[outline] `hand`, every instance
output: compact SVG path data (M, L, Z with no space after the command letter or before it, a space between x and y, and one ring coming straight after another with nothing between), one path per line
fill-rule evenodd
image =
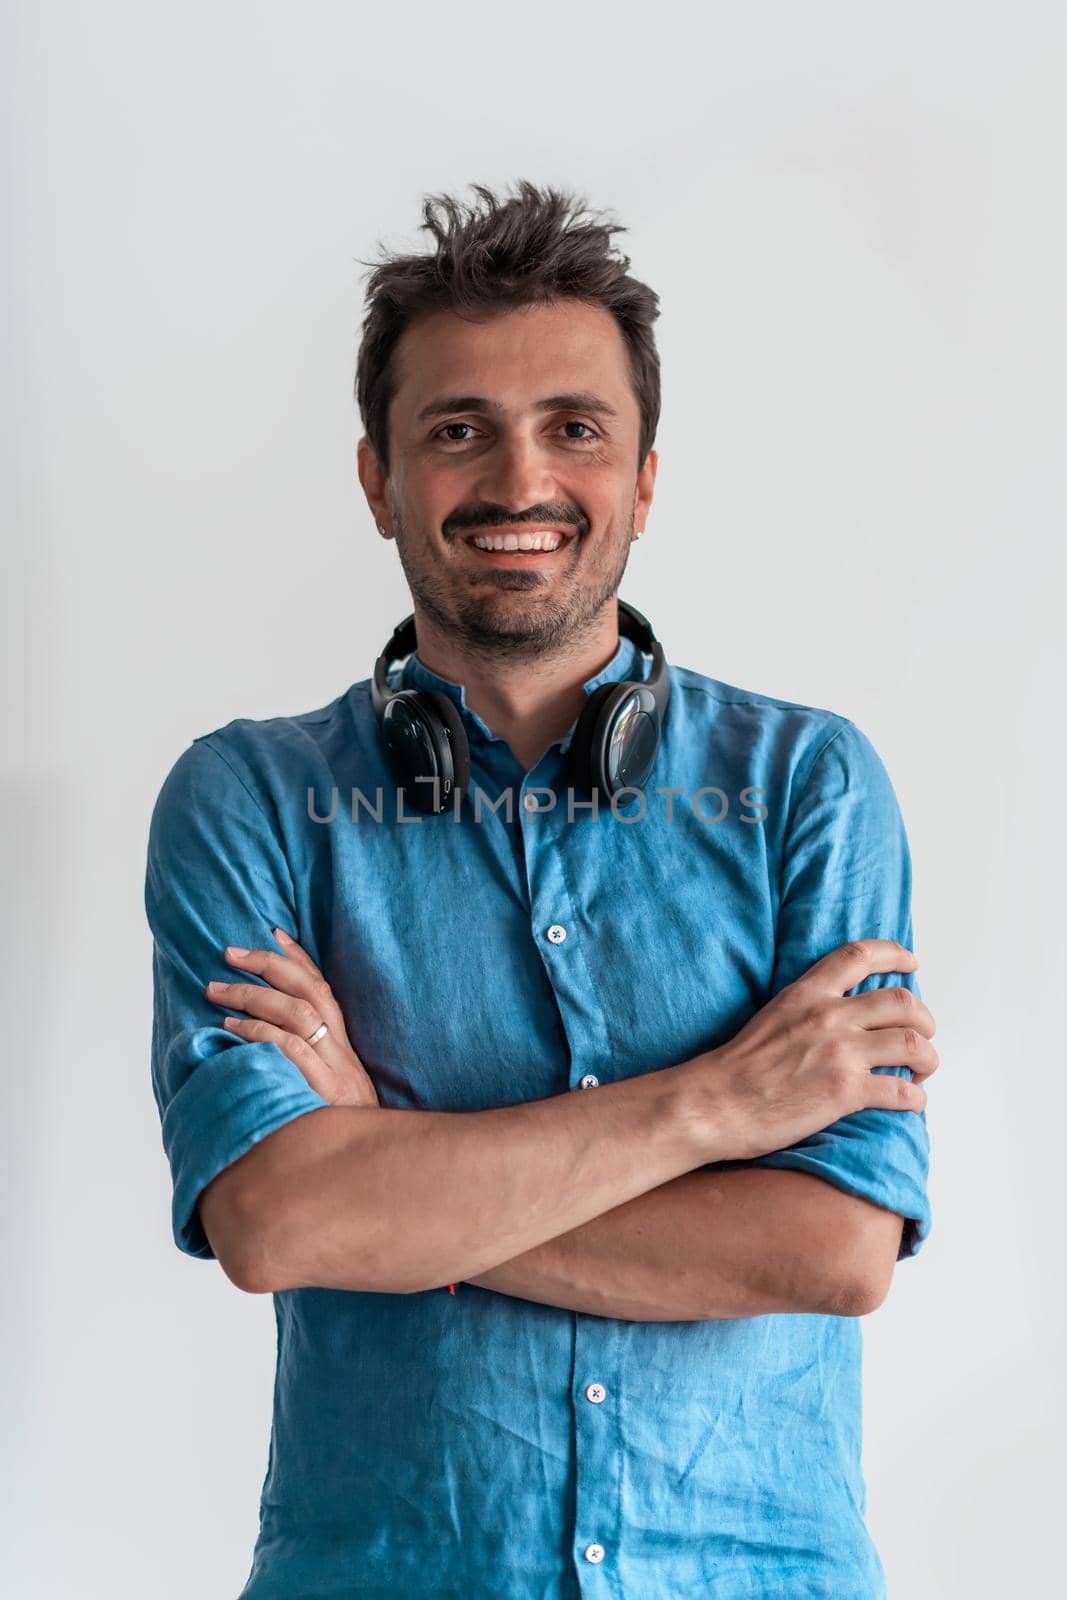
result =
M378 1099L372 1080L349 1042L343 1017L329 984L301 946L278 928L273 931L287 953L265 950L244 951L230 946L224 954L229 964L262 977L266 983L208 983L205 993L220 1005L249 1013L249 1017L226 1017L222 1026L248 1040L264 1040L276 1043L302 1072L312 1089L333 1105L378 1107ZM329 1032L313 1046L306 1042L323 1021Z
M924 1002L904 986L884 987L853 996L845 994L870 974L914 970L918 959L894 940L872 939L840 946L812 965L799 979L779 992L725 1045L706 1053L718 1068L712 1110L718 1128L711 1133L720 1159L749 1159L784 1148L824 1128L845 1115L866 1108L923 1111L928 1099L921 1082L938 1068L939 1058L929 1040L935 1031L934 1019ZM871 1066L909 1066L915 1081L894 1074L870 1072Z

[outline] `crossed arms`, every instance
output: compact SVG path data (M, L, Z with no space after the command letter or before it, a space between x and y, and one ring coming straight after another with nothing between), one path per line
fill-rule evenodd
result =
M739 1136L723 1115L727 1101L709 1094L710 1052L676 1066L591 1091L482 1112L452 1113L382 1109L367 1102L332 1105L291 1121L254 1147L205 1188L199 1209L212 1249L233 1281L252 1293L307 1286L411 1292L458 1282L566 1308L634 1320L683 1320L788 1311L859 1315L874 1309L887 1294L901 1238L901 1216L806 1172L746 1168L699 1170L736 1150ZM273 1025L250 1020L238 1026L250 1037L267 1038ZM262 987L252 997L263 1011Z
M821 784L809 783L782 879L776 983L794 977L721 1052L578 1093L467 1114L398 1110L336 1095L312 1076L345 1065L320 1053L344 1034L340 1016L321 1047L304 1044L316 1026L290 1021L295 1053L276 1048L284 1031L263 1012L225 1020L232 1038L219 1049L217 1005L248 1010L239 994L207 997L202 980L219 967L215 929L254 942L271 915L293 919L289 863L248 789L203 741L178 762L159 798L150 837L146 906L155 937L156 1022L152 1075L175 1182L174 1237L193 1256L215 1255L233 1281L251 1293L308 1285L407 1293L458 1284L601 1315L647 1320L750 1316L775 1311L861 1314L882 1303L902 1249L902 1218L926 1230L924 1094L919 1080L937 1066L931 1014L911 989L893 982L853 995L880 974L910 974L907 849L886 776L855 730L845 727L825 749ZM829 928L848 939L874 926L905 940L863 939L821 959L840 963L814 989L808 980ZM271 973L254 967L262 981L249 987L260 1002L273 994ZM257 838L257 872L235 873ZM731 1085L728 1097L708 1093L712 1080ZM848 853L830 850L844 832Z

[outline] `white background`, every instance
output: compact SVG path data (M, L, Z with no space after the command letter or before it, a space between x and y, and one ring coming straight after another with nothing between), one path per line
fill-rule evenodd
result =
M930 1085L933 1233L864 1327L868 1514L895 1600L1050 1594L1061 1577L1062 1077L1063 870L1064 206L1067 13L1056 3L501 5L27 4L3 10L10 239L3 466L6 556L3 960L5 1000L2 1570L10 1596L233 1600L250 1563L268 1436L275 1337L269 1298L240 1295L214 1265L182 1258L169 1238L169 1182L149 1080L150 940L141 903L147 818L164 774L190 739L233 718L306 711L368 674L388 629L411 607L394 546L378 540L356 478L353 386L365 261L378 246L422 250L421 195L526 177L574 188L627 223L632 270L660 292L664 398L656 504L621 591L652 618L670 658L727 682L846 713L870 736L891 770L912 840L919 981L937 1019L942 1069Z

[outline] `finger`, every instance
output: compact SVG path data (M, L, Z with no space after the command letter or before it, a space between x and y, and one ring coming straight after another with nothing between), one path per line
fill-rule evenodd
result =
M864 1062L869 1066L907 1066L911 1069L916 1080L922 1080L938 1069L940 1057L931 1042L909 1026L868 1030L863 1033L861 1051Z
M866 939L847 943L836 948L816 962L797 980L798 984L842 995L873 973L910 972L918 967L918 958L906 947L896 941L884 939Z
M282 993L265 984L215 981L205 986L208 998L221 1007L245 1012L299 1038L301 1042L308 1042L324 1020L329 1032L311 1048L319 1060L324 1061L334 1075L337 1084L342 1084L354 1055L342 1019L334 1023L329 1016L321 1015L318 1003Z
M275 937L282 945L287 955L292 959L305 966L314 974L325 981L322 973L304 949L296 940L281 928L276 928L272 930Z
M323 1098L333 1103L338 1096L339 1086L337 1075L315 1045L311 1046L302 1038L261 1019L226 1017L223 1026L230 1032L252 1042L271 1042L277 1044L302 1073L311 1088Z
M937 1031L934 1017L923 1000L903 985L894 985L864 992L855 996L845 996L841 1005L847 1005L849 1019L861 1027L871 1029L902 1025L912 1027L929 1039Z
M317 968L306 957L304 961L294 960L279 952L264 950L249 950L238 954L231 946L224 953L227 964L262 977L271 987L280 992L307 1001L315 1007L322 1020L326 1021L334 1032L343 1032L345 1027L343 1019L332 990Z
M270 1022L305 1039L309 1038L326 1018L322 1017L313 1001L281 992L267 985L241 982L226 983L214 981L207 986L206 994L212 1002L228 1009L243 1011L256 1018Z
M250 950L236 947L227 947L223 954L228 964L243 971L253 972L263 977L274 987L288 993L299 994L308 997L312 976L321 978L317 971L312 975L307 962L293 959L280 951L261 949Z
M871 1108L894 1110L909 1110L918 1113L925 1109L927 1104L927 1094L922 1084L899 1076L870 1073L865 1091L864 1106Z

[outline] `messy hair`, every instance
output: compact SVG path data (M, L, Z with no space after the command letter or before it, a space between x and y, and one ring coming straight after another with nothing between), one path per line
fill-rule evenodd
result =
M486 185L470 184L484 205L465 207L449 194L424 196L422 228L431 233L437 245L432 254L384 254L370 273L354 389L365 433L385 473L389 474L388 409L398 387L394 355L399 338L417 315L445 309L474 321L522 306L571 298L600 306L615 317L626 343L632 387L640 409L639 471L654 443L660 410L660 369L652 325L659 314L657 293L628 274L630 260L613 246L611 236L626 227L590 211L584 198L520 179L514 194L499 199Z

